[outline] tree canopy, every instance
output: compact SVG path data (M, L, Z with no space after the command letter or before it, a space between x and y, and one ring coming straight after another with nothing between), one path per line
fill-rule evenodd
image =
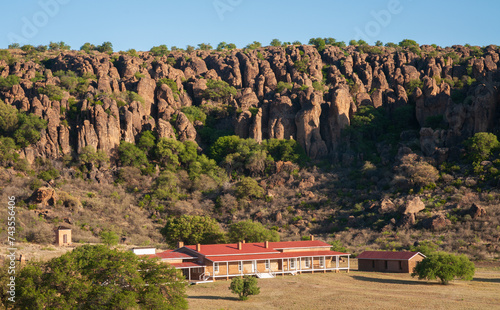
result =
M21 309L165 309L187 309L185 285L182 274L174 268L166 264L161 264L155 259L141 259L130 251L124 252L110 249L102 245L95 246L83 245L61 256L46 262L35 262L29 264L21 270L18 282L18 294L16 302L16 306Z
M259 222L254 222L251 220L247 220L236 223L231 224L229 228L228 237L231 242L238 242L244 240L247 242L261 242L268 241L275 242L280 241L280 237L277 231L267 229Z
M257 295L260 293L260 289L257 285L257 280L255 277L245 276L242 278L237 277L232 279L229 289L234 293L239 295L239 300L247 300L249 295Z
M177 242L182 241L187 245L202 244L208 244L221 243L225 241L225 236L218 223L215 219L207 216L197 216L183 215L179 217L171 217L167 218L166 223L161 232L164 237L167 244L172 248L176 248Z
M475 272L475 265L464 255L455 255L442 252L437 252L430 255L420 262L418 262L412 274L412 277L418 276L419 279L433 280L439 278L442 284L447 284L454 279L457 278L465 280L472 280Z

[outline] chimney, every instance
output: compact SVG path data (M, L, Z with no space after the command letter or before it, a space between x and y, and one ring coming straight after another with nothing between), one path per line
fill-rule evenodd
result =
M244 240L241 242L244 244L247 242Z
M179 241L177 245L178 248L180 248L184 247L184 242L183 241Z
M266 249L269 248L269 241L265 241L265 247Z
M314 241L314 235L310 235L310 240L313 241Z
M198 243L196 246L196 251L199 252L201 251L201 244Z
M242 250L242 242L238 242L238 250Z

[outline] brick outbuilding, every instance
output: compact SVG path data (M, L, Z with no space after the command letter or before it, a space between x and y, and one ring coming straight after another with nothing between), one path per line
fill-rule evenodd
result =
M365 251L358 256L358 271L365 271L389 272L394 273L412 273L417 263L425 258L425 255L419 252L409 252L375 251Z

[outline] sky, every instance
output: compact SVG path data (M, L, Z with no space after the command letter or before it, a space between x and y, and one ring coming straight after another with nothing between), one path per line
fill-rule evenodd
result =
M200 43L210 43L214 48L220 42L234 43L241 48L256 40L267 46L274 37L284 42L297 40L306 44L312 37L330 37L347 42L353 39L362 39L373 45L377 41L398 43L404 39L412 39L421 44L435 44L445 46L469 44L483 46L491 44L500 45L500 23L497 16L500 11L500 0L453 0L360 0L356 1L340 0L286 0L187 0L181 1L159 0L114 0L3 0L0 5L2 16L0 23L0 48L5 48L12 43L39 45L62 41L78 50L86 41L96 45L111 41L115 51L133 49L144 51L162 44L184 48L188 45L196 46Z

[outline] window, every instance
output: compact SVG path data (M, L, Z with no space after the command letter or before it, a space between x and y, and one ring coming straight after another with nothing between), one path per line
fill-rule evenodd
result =
M399 261L399 269L402 270L402 261Z
M294 258L290 260L290 269L296 269L296 259Z
M319 257L319 267L323 268L324 266L324 257Z
M375 260L372 260L372 267L374 270L375 266Z
M307 257L305 259L305 268L310 268L310 259L311 258Z
M265 262L265 266L266 270L269 270L270 268L270 260L266 260Z
M388 261L385 261L385 269L388 269Z
M244 262L240 261L238 263L238 271L241 272L243 271L243 263Z
M214 267L212 268L214 268L214 272L219 272L219 263L214 263Z

